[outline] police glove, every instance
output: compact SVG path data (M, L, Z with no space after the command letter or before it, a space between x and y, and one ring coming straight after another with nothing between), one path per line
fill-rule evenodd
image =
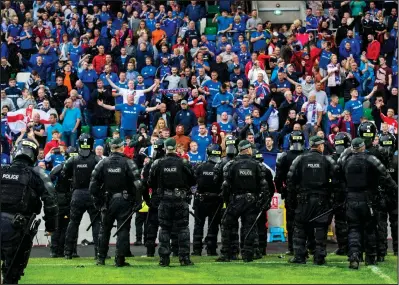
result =
M100 211L102 207L103 203L104 202L100 199L93 196L92 197L94 206L96 209L96 210Z
M142 209L142 202L144 201L139 201L137 202L133 202L133 209L131 209L135 212L137 212Z

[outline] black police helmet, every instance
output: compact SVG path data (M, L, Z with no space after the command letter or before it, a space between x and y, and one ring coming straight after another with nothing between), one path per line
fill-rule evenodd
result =
M154 160L160 158L164 156L165 154L164 140L162 139L158 139L153 145L153 158Z
M304 142L305 144L304 136L302 132L303 131L292 131L289 138L290 144L290 149L295 150L303 150Z
M253 154L254 159L258 161L263 163L264 161L263 156L261 152L258 151L260 150L255 150Z
M396 137L390 133L385 133L387 134L380 134L379 137L379 142L380 146L384 148L388 153L391 157L395 151L396 147L395 148L396 142Z
M226 148L226 155L233 156L237 154L236 143L236 138L234 136L230 135L226 137L226 142L225 140Z
M351 142L352 140L350 135L346 132L338 132L335 137L334 140L335 149L337 154L339 154L343 153L345 149L351 146Z
M94 144L94 140L90 135L85 133L86 134L81 134L78 140L79 154L83 156L88 156L91 152L93 148Z
M220 145L216 144L211 144L207 147L206 151L208 158L208 160L212 161L217 163L218 161L219 163L220 159L222 153L222 149Z
M370 146L373 141L376 135L377 131L375 124L369 121L367 121L361 123L358 128L358 136L364 139L366 146Z
M75 147L71 146L69 146L65 152L65 156L67 160L70 157L78 155L77 150Z
M18 143L14 156L14 160L18 159L19 158L23 158L28 159L32 166L37 161L37 157L39 152L39 147L33 140L29 139L23 139Z

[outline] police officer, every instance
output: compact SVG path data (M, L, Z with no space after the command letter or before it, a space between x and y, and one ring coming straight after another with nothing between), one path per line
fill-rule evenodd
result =
M348 239L348 244L349 268L358 270L363 240L366 254L365 261L366 265L376 265L377 243L377 227L376 212L378 196L377 191L377 184L381 185L387 192L397 192L397 185L392 179L381 162L374 156L369 153L365 152L366 148L365 142L361 138L357 138L352 141L352 153L339 159L339 164L342 170L343 178L346 185L346 189L347 194L346 201L346 212L349 232Z
M255 224L259 207L270 204L270 196L266 179L266 167L252 158L252 152L251 143L245 139L239 143L238 148L240 153L235 159L228 162L224 168L223 197L225 201L231 200L222 219L222 243L221 256L216 260L220 262L229 262L231 255L231 226L236 225L238 218L241 218L244 237L240 237L244 240L244 246L241 255L244 262L252 262L254 252L253 247L255 238L257 238L257 228L255 225L250 232L251 226Z
M189 162L178 157L176 153L176 139L170 138L165 141L166 156L155 161L150 169L149 185L161 195L161 200L158 213L160 228L159 238L160 246L159 244L160 266L169 266L170 262L170 236L173 225L175 222L178 233L179 257L180 264L183 266L193 265L190 259L190 243L189 220L189 206L186 199L191 187L196 184L194 173Z
M220 160L222 149L220 145L216 144L211 144L206 148L208 160L206 162L198 164L195 169L195 175L197 182L197 192L195 193L194 204L195 213L196 217L193 236L193 255L201 256L203 245L202 241L205 221L208 217L208 229L206 238L207 250L207 256L213 256L217 255L216 251L217 245L217 239L221 215L221 210L223 203L223 201L220 194L221 190L213 180L214 174L214 167Z
M237 150L236 146L238 142L234 136L228 135L225 141L226 152L226 156L221 159L221 161L216 164L214 168L214 182L221 188L224 180L223 177L223 169L226 164L236 156ZM239 241L238 228L239 230L238 220L235 225L232 225L231 234L232 235L230 239L231 241L231 253L230 260L238 260L239 248L240 248ZM225 206L222 210L222 214L225 210Z
M271 205L267 205L267 207L263 209L258 209L258 211L264 210L257 222L258 232L258 237L255 241L255 244L258 245L258 248L255 247L254 255L254 259L259 259L266 255L267 239L267 229L266 225L267 221L267 212ZM275 188L273 180L273 176L271 170L265 165L265 178L268 185L269 193L270 194L269 198L270 202L275 192ZM255 150L253 157L254 159L262 164L264 163L264 159L262 153L257 150ZM242 232L240 236L244 236Z
M1 183L0 216L1 220L0 235L0 249L1 253L3 284L17 284L28 262L33 239L37 232L39 223L34 222L35 215L40 214L42 204L40 200L44 201L45 225L45 230L50 234L57 230L58 212L58 208L54 188L49 178L42 170L34 169L33 167L37 159L39 146L33 140L27 139L23 139L17 146L13 161L10 166L2 166ZM25 236L24 234L25 230L29 233Z
M55 190L57 194L57 200L59 209L58 222L58 229L52 234L51 239L50 255L52 258L63 257L63 254L65 242L65 238L67 227L69 222L70 206L72 196L71 187L71 179L65 179L61 174L65 161L53 168L50 173L50 177L52 181L55 185ZM65 159L67 160L69 157L78 155L77 151L75 147L70 146L66 151ZM76 250L76 243L73 252L73 257L78 257Z
M292 131L289 138L290 144L290 148L287 152L283 152L277 159L276 164L276 172L274 180L277 191L281 194L281 198L285 200L286 216L286 224L287 232L288 248L287 255L294 255L293 242L294 224L295 210L297 203L295 196L290 196L293 200L287 199L287 176L289 169L296 157L303 154L304 144L304 134L300 131Z
M331 194L334 193L339 186L336 179L338 166L331 157L323 155L325 141L322 137L314 136L310 138L311 151L299 156L293 162L287 176L287 188L288 200L292 194L297 196L298 202L295 212L295 221L293 241L294 253L294 257L289 261L292 263L298 263L305 264L307 255L306 246L306 236L309 231L314 231L316 243L314 255L314 264L321 265L325 263L327 234L329 225L331 221L331 216L326 215L317 219L311 223L309 221L331 208L330 202Z
M335 254L340 255L347 255L348 231L345 209L344 207L336 207L334 210L334 216L336 235L338 244L338 248L336 249ZM340 156L346 149L351 147L351 137L348 133L344 132L338 132L334 139L335 152L332 154L332 158L337 162ZM345 194L342 190L337 193L335 193L334 198L336 204L342 204L345 199ZM344 185L341 186L344 187Z
M390 174L393 180L397 183L398 181L398 156L396 150L396 137L390 133L389 133L379 135L379 143L381 147L385 149L385 150L388 155L388 161L389 159L387 170ZM389 218L391 229L393 248L394 254L397 255L398 251L398 214L397 195L396 197L397 192L394 192L395 196L391 197L388 197L387 202L387 213L389 214ZM379 260L380 262L382 258L380 256Z
M154 161L161 158L165 156L164 144L164 140L158 139L153 145L153 151L152 160L145 164L142 171L142 176L144 187L143 194L143 198L149 208L147 216L147 234L145 240L145 245L147 249L147 257L154 257L155 251L156 243L155 243L158 231L159 226L158 217L158 210L161 198L159 194L154 188L152 192L150 197L150 190L151 188L148 183L149 177L150 169Z
M64 253L65 259L72 259L72 253L74 246L77 242L79 226L83 215L86 210L89 214L92 224L92 231L95 247L95 259L97 255L98 237L100 226L100 219L97 214L98 212L95 208L89 192L90 177L93 170L96 165L100 160L92 151L94 142L93 138L87 134L81 134L78 140L78 156L73 156L65 162L62 172L62 176L66 179L72 179L72 185L73 189L70 216L70 220L67 228Z
M98 254L97 265L105 265L105 259L107 255L110 236L114 221L116 220L118 229L115 256L115 266L120 267L128 265L125 261L125 255L129 250L129 238L130 224L132 216L132 211L137 211L141 209L142 203L141 197L142 193L142 185L139 171L135 163L130 159L124 155L124 144L123 140L119 138L115 138L110 142L111 150L111 155L98 163L92 172L89 190L93 198L97 210L101 211L102 221L100 231L98 247Z

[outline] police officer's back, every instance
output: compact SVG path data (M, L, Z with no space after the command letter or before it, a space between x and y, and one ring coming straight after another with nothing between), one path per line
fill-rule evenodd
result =
M95 208L88 189L89 187L91 174L95 166L101 160L93 152L94 139L89 134L83 134L78 138L79 155L69 158L65 163L61 174L67 179L72 179L72 185L73 191L71 205L70 219L67 230L64 254L66 259L71 259L74 245L77 242L79 226L85 211L89 212L90 220L94 222L92 226L92 230L95 247L95 256L97 256L97 251L98 237L100 226L100 219L96 217L97 212Z
M158 217L158 209L160 202L161 197L156 188L152 190L150 197L150 193L151 186L148 184L150 172L151 167L154 161L161 158L165 156L164 143L164 139L158 139L153 145L153 152L152 159L146 164L144 166L142 170L142 177L144 186L143 193L143 198L149 208L147 223L147 235L145 241L145 245L147 249L147 257L154 257L156 244L155 244L157 236L159 226Z
M228 162L224 168L223 194L225 201L230 203L226 210L225 218L222 221L222 245L221 256L217 261L225 262L230 261L231 251L231 225L234 225L240 217L242 218L245 237L244 246L241 254L245 262L249 262L253 260L253 256L254 252L253 247L254 241L257 236L257 227L253 227L249 232L251 225L255 223L258 209L256 206L259 201L263 205L270 204L268 186L265 177L266 167L252 158L252 144L246 140L239 142L238 148L241 153L233 160Z
M314 257L314 264L321 265L325 263L326 250L327 228L330 221L330 217L326 215L317 219L312 223L309 221L326 211L331 207L330 202L330 195L335 192L338 185L336 180L337 166L331 157L323 155L325 139L315 136L310 138L310 142L311 150L295 159L287 176L288 192L288 199L292 199L292 195L298 197L298 204L295 211L295 226L293 240L295 257L289 261L295 263L306 263L306 258L307 252L305 247L307 231L314 229L315 235L316 245Z
M227 136L225 141L226 151L226 156L221 159L221 161L216 164L214 168L214 182L221 187L221 186L223 182L223 169L226 164L235 157L236 153L237 153L236 146L236 140L233 135L228 135L230 136Z
M287 152L283 152L278 158L276 162L276 174L274 180L277 191L281 194L281 198L285 200L286 214L286 218L288 238L288 255L293 255L293 241L294 219L296 203L296 199L291 200L287 199L287 176L289 169L296 157L297 157L303 153L304 141L304 134L300 131L292 131L289 138L290 144L290 148Z
M207 161L196 165L195 170L195 176L197 180L197 191L195 194L194 206L195 214L198 218L195 222L193 238L193 247L194 251L192 255L201 255L203 246L202 242L203 234L203 230L206 218L208 218L208 230L206 238L208 256L214 256L216 255L218 227L220 222L222 201L220 194L221 190L214 181L214 168L216 163L220 162L220 158L222 150L220 145L216 144L210 144L207 148Z
M129 250L129 237L130 223L132 210L139 210L141 206L142 185L138 168L133 161L124 155L124 143L120 138L116 138L111 141L111 155L98 163L92 173L90 185L89 189L94 201L97 210L101 211L102 217L102 234L99 238L99 247L97 264L104 265L108 250L110 235L115 219L119 230L116 246L115 265L119 267L127 265L125 261L125 255ZM130 215L130 219L122 226L122 224Z
M346 215L348 220L349 234L348 238L349 242L349 250L348 254L350 263L349 267L353 269L358 269L359 265L360 256L362 249L362 235L366 234L364 247L366 254L365 265L372 265L376 264L377 225L376 214L378 207L378 201L377 184L381 185L386 192L397 192L397 186L388 173L383 165L375 156L365 152L366 146L362 139L357 138L352 141L352 151L350 155L339 158L339 164L342 170L343 176L346 186L347 197L346 202Z
M32 241L36 233L33 231L29 231L28 242L23 242L17 252L18 247L23 237L24 231L32 226L29 221L33 222L35 215L40 214L42 204L40 200L44 201L45 225L46 232L53 232L57 229L58 215L58 207L56 201L54 188L48 176L41 170L32 168L37 159L39 145L28 139L23 139L17 146L13 161L10 166L2 166L1 186L0 213L1 221L0 236L1 260L3 261L2 272L4 284L17 284L27 264L32 245ZM12 262L15 255L15 260L12 264Z
M189 162L178 157L176 153L176 141L172 138L165 140L166 157L156 160L151 167L150 174L149 185L159 193L162 197L158 212L160 225L161 229L159 234L160 248L159 246L160 266L168 266L170 262L169 256L170 254L170 235L174 221L177 227L179 242L179 259L182 266L193 265L189 257L190 244L189 221L189 206L186 199L191 187L196 183L192 167Z

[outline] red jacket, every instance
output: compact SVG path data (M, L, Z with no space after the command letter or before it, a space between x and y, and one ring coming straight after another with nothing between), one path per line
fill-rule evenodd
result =
M395 133L397 132L398 126L398 122L394 119L396 118L391 118L387 116L385 116L381 111L380 113L380 117L383 122L388 124L389 126L393 128Z
M207 103L206 100L199 100L197 96L196 98L193 98L189 99L188 104L190 107L190 108L194 113L197 118L206 116L206 107Z
M52 148L59 147L60 141L56 140L52 140L50 141L45 144L44 151L44 156L48 155L47 154Z
M249 70L251 69L253 64L252 60L248 62L245 67L245 74L247 78L248 76ZM259 62L259 67L263 70L265 70L264 62L262 60L258 58ZM264 59L263 57L262 59ZM269 57L270 59L270 56Z
M37 26L36 28L34 28L32 29L32 33L33 33L35 37L39 37L42 41L45 37L45 29L43 26L41 32Z
M338 121L338 125L340 133L341 132L347 132L346 125L346 121L343 120L343 117L341 117ZM348 123L350 123L350 134L352 138L355 138L356 136L356 132L354 124L352 120Z
M366 55L366 58L370 60L376 61L378 58L380 54L380 44L377 40L373 40L372 42L368 44Z
M106 55L104 54L102 55L97 55L94 57L92 62L94 70L99 74L104 71L103 70L103 69L106 63Z
M125 156L131 159L133 159L134 155L135 148L133 147L125 146L124 151Z

